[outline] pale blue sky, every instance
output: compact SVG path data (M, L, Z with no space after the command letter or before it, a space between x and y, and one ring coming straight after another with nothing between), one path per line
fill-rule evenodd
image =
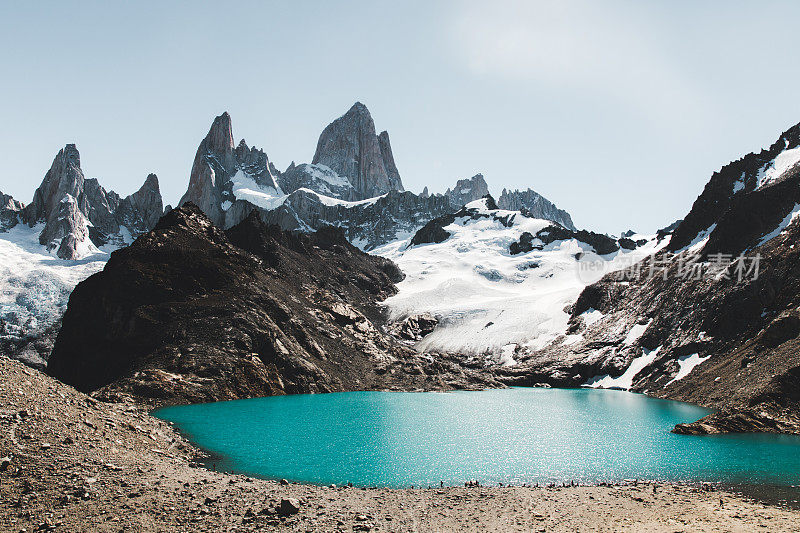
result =
M28 203L60 146L76 142L86 174L124 195L136 190L150 171L158 174L166 202L174 204L185 190L194 153L215 115L227 110L232 114L235 136L263 148L280 169L294 161L311 161L320 130L359 99L370 108L378 130L389 130L397 164L407 189L442 191L458 179L482 172L496 195L503 188L533 188L572 213L576 225L615 234L630 227L649 232L685 214L713 172L728 161L773 142L782 131L800 120L800 70L795 43L800 11L799 2L674 1L654 2L586 1L516 2L246 2L0 2L1 190Z

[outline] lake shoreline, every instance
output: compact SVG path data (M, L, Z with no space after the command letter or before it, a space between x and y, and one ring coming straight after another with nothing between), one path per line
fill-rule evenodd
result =
M0 370L5 378L0 383L0 445L7 460L0 472L0 531L64 530L126 531L179 530L198 531L244 531L283 528L302 531L394 531L553 530L576 530L604 528L666 530L749 530L762 526L774 532L800 529L800 513L776 506L758 503L732 493L671 484L648 485L547 488L499 488L391 489L333 488L302 484L288 484L210 471L196 464L197 449L170 425L150 415L144 407L131 403L101 403L35 370L5 358L0 358ZM296 500L300 512L282 518L275 511L284 499Z

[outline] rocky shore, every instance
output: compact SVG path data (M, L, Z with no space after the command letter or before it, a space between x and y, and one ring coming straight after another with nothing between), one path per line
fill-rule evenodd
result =
M759 503L728 493L677 485L653 484L558 488L492 487L412 489L336 488L276 482L206 470L198 462L198 452L168 424L149 415L147 409L132 402L103 403L18 362L0 356L0 476L0 531L254 531L271 530L312 531L469 531L486 530L523 531L642 530L653 531L788 531L800 529L800 513Z

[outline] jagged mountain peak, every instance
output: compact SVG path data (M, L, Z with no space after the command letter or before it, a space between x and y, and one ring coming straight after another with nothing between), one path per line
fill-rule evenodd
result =
M378 135L378 141L385 169L390 183L390 187L394 190L402 191L404 190L399 172L395 163L391 146L388 132L385 130Z
M232 130L231 118L227 111L215 118L209 131L205 139L206 147L209 151L218 152L231 152L234 148L234 140Z
M136 235L143 233L154 227L164 212L163 203L158 179L156 175L152 173L147 176L142 186L134 193L126 197L120 202L115 214L118 223L127 227Z
M263 206L282 195L281 189L276 179L277 172L262 149L248 146L243 138L234 149L234 139L230 117L227 112L215 118L210 131L199 145L191 170L188 189L179 202L179 206L191 202L198 206L218 227L226 228L236 224L246 216L249 209L255 206ZM244 191L240 195L236 191Z
M359 200L381 195L391 190L403 190L402 182L394 160L387 132L383 132L380 137L376 134L374 122L366 106L357 101L345 114L336 119L324 129L320 136L312 163L325 165L339 175L346 178L352 185Z
M203 232L209 231L212 226L210 219L203 212L198 206L191 202L187 202L178 208L173 209L160 218L158 222L154 227L152 231L157 234L167 232L174 229L181 228L189 229L190 231Z
M470 178L458 180L453 189L448 188L445 194L449 199L453 207L457 209L466 204L484 197L489 194L488 186L482 174L478 173Z
M751 211L748 215L751 219L747 224L754 235L774 227L773 217L781 215L778 219L793 209L794 203L790 202L794 196L793 189L780 183L797 177L800 172L800 124L796 124L782 133L769 148L750 153L724 166L714 173L694 203L691 210L675 230L668 247L672 251L683 249L710 235L725 218L740 217L735 211L740 210L744 196L759 190L758 197L776 196L777 201L790 203L775 210L768 201L758 209L761 214ZM766 191L775 187L786 187L790 194ZM742 241L742 246L750 246Z
M371 115L366 105L359 101L356 101L351 107L346 114L363 114L369 116Z
M572 220L571 216L567 211L557 208L557 206L535 191L529 188L523 191L516 189L512 191L504 188L498 200L498 205L503 209L524 211L529 216L553 221L570 230L576 231L577 229Z
M64 148L60 149L47 172L43 181L34 194L34 198L26 210L27 221L31 226L38 222L46 221L46 215L54 210L66 193L76 197L83 188L85 178L81 169L79 152L75 144L67 144Z
M117 245L127 244L129 236L133 238L149 230L163 211L162 202L156 175L149 176L140 190L122 201L117 193L105 190L96 178L85 178L81 168L79 152L75 144L68 144L60 149L31 202L23 209L16 209L16 205L0 207L3 229L9 229L20 220L32 228L40 223L44 225L39 235L39 242L63 259L78 259L97 252L97 247L110 243ZM126 231L121 231L121 226L125 226Z
M147 177L144 184L143 183L142 189L146 187L155 188L157 191L159 188L159 184L158 179L156 174L150 173Z

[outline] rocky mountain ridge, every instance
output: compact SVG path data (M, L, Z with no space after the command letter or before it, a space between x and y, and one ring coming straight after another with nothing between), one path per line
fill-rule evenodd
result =
M365 254L348 243L340 229L327 228L308 234L289 232L264 224L256 211L224 233L197 207L189 203L165 215L153 230L112 255L104 270L79 284L73 293L47 369L50 374L82 391L96 391L105 398L127 395L161 403L196 402L293 393L392 388L445 389L489 385L493 380L442 359L431 359L399 344L381 330L383 319L376 302L395 292L394 282L403 276L394 264L385 259Z
M752 152L739 159L726 165L714 173L702 192L695 201L690 211L675 231L668 249L675 251L687 247L702 233L709 233L722 216L743 197L754 191L767 185L782 181L795 169L800 160L800 124L796 124L781 134L779 138L768 148L757 153ZM764 226L770 226L772 221L765 221ZM779 213L782 208L774 210Z
M99 247L110 243L119 246L127 244L134 238L152 228L163 213L163 206L157 177L151 173L138 191L124 198L113 191L106 191L96 179L86 179L80 166L80 154L74 144L68 144L58 153L40 185L36 190L32 202L25 206L7 195L2 195L0 209L0 231L6 231L21 222L31 227L43 224L38 241L49 250L55 250L58 257L64 259L80 259Z
M664 248L656 255L587 287L573 306L567 335L544 349L521 358L519 366L501 371L507 384L547 383L556 386L612 386L716 408L718 412L700 421L675 427L679 433L766 431L800 433L800 360L796 357L800 346L800 276L796 267L800 259L795 243L800 236L800 225L796 222L800 195L800 151L796 151L798 126L791 128L768 150L746 156L714 174L686 217L677 227Z
M482 174L480 173L468 179L462 179L457 181L453 189L448 188L444 194L450 201L452 207L457 210L469 203L480 199L489 194L488 186Z
M231 118L226 112L216 118L197 151L190 176L189 186L179 205L191 202L199 206L215 224L224 229L239 223L254 208L259 210L263 219L288 230L314 231L327 226L341 227L349 240L365 250L371 250L386 243L412 235L429 220L460 209L463 205L488 194L488 187L481 173L467 180L459 180L456 187L441 194L416 194L404 190L393 156L387 131L376 136L373 120L366 106L357 102L349 111L326 127L320 136L312 163L291 164L281 173L269 161L264 151L248 148L243 140L235 149ZM552 211L561 220L571 220L567 213ZM548 216L550 211L540 210L536 212Z
M504 188L497 201L498 205L501 209L524 212L528 216L535 218L539 218L555 222L569 230L578 231L575 226L569 213L564 210L558 208L551 202L538 193L530 189L523 191L517 190L509 191Z

